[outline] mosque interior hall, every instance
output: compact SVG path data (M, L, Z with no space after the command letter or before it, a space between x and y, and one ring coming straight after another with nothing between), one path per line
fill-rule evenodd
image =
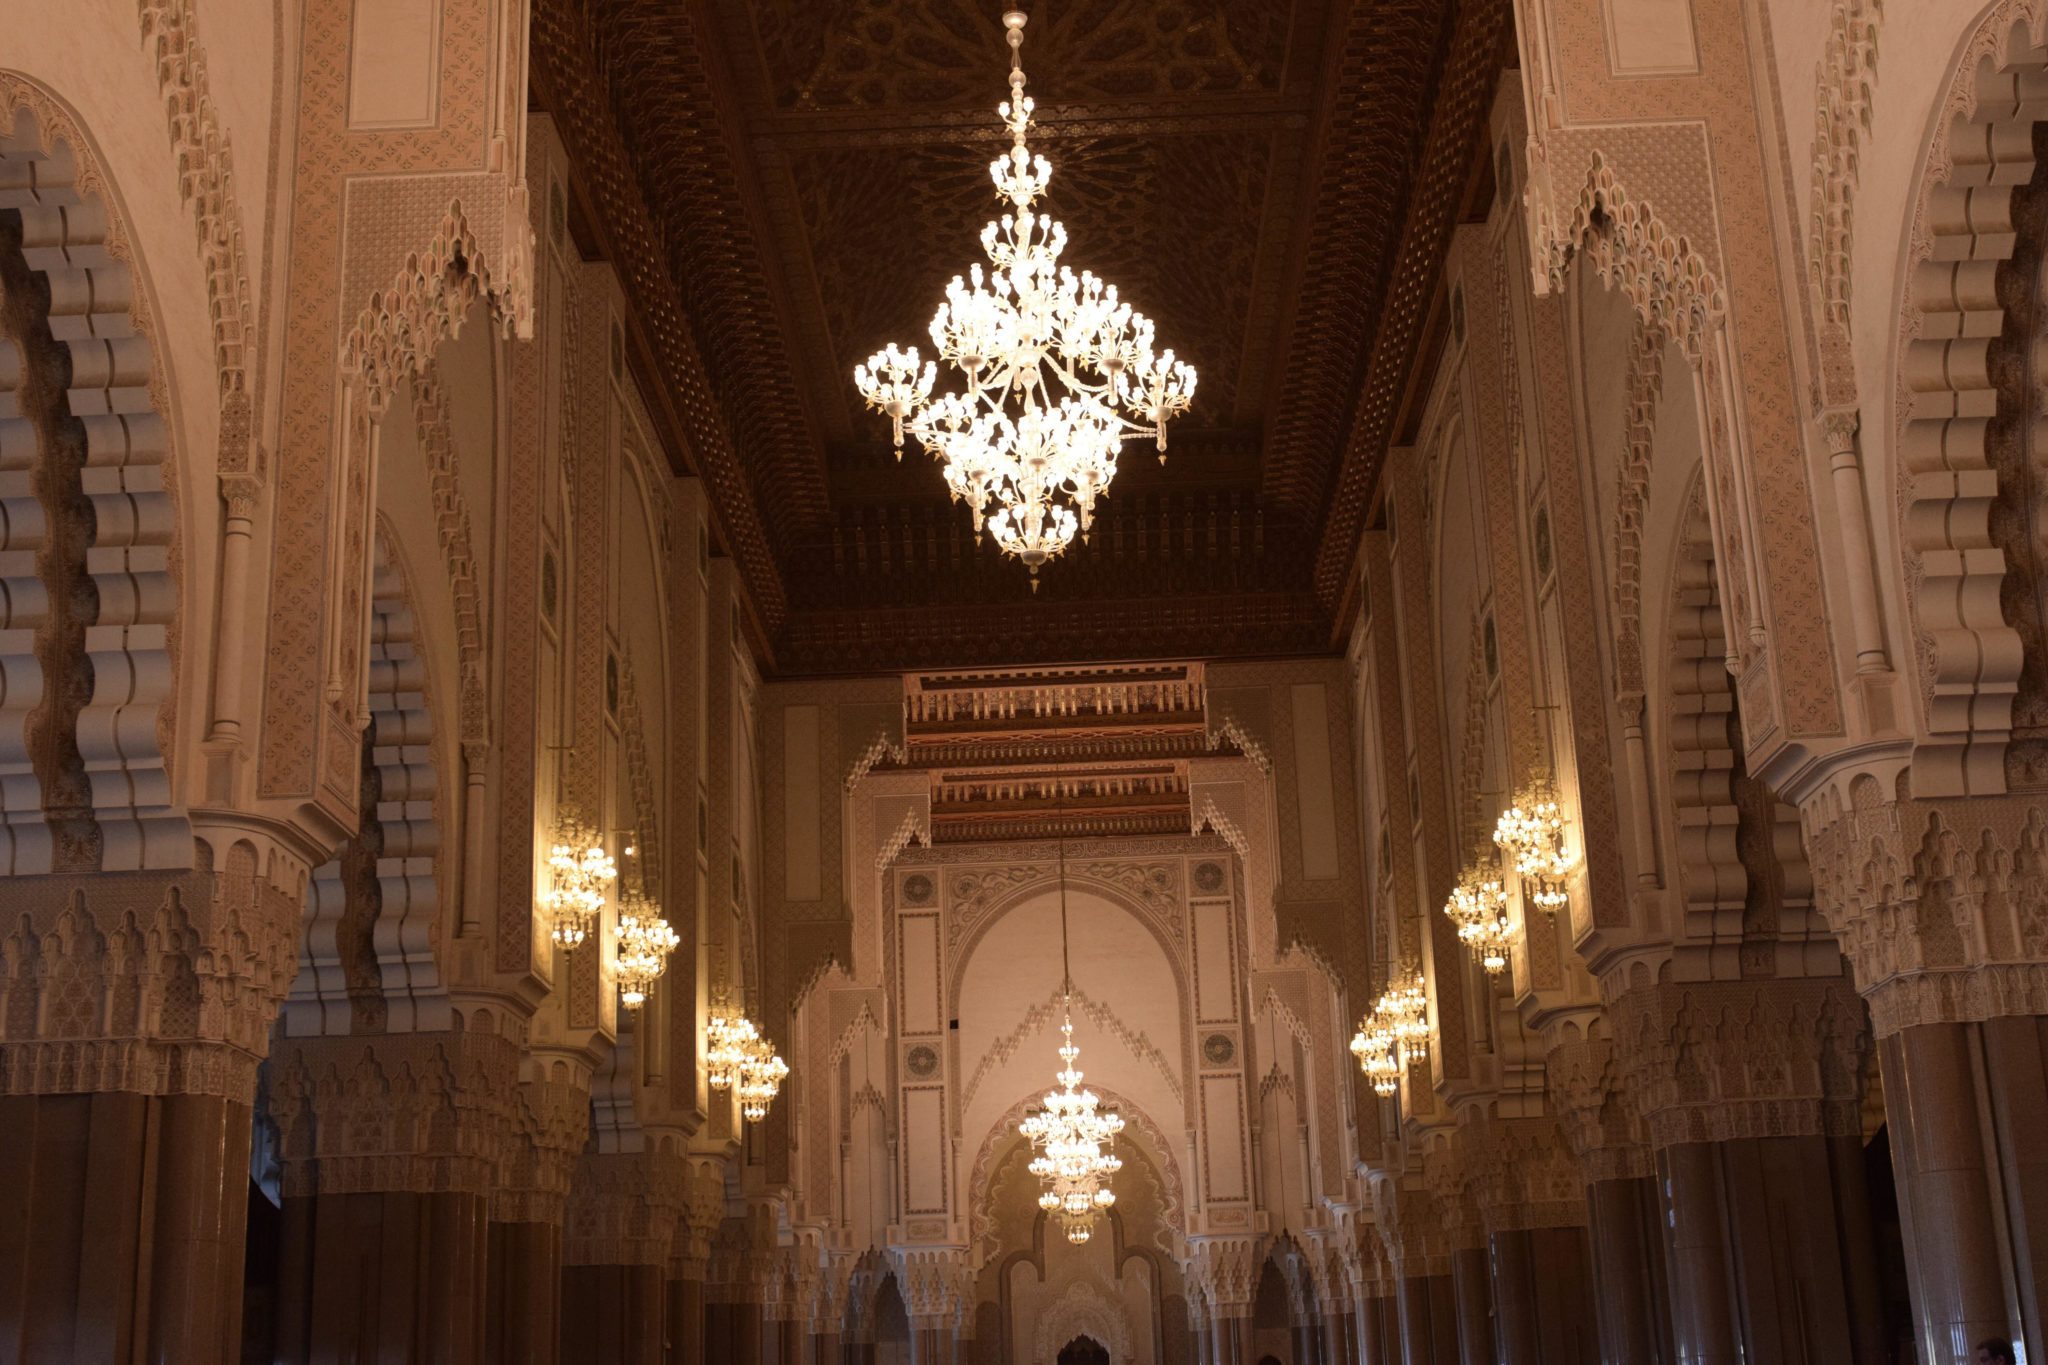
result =
M0 1365L2048 1365L2048 0L0 0Z

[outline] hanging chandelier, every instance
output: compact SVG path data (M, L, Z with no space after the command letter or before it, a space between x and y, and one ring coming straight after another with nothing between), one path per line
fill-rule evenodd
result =
M1019 1129L1040 1154L1029 1163L1029 1172L1047 1183L1038 1205L1059 1220L1069 1243L1085 1243L1090 1237L1095 1213L1113 1207L1116 1195L1106 1182L1123 1164L1113 1151L1114 1137L1125 1125L1120 1114L1099 1111L1099 1097L1080 1086L1084 1074L1076 1065L1080 1049L1073 1042L1070 1004L1063 1015L1062 1069L1054 1076L1061 1087L1043 1096L1043 1109L1026 1117Z
M1350 1049L1359 1059L1362 1070L1372 1082L1375 1093L1384 1096L1393 1094L1405 1067L1426 1060L1428 1053L1427 997L1425 980L1419 971L1404 969L1399 975L1407 985L1388 985L1350 1043Z
M1429 1024L1427 1014L1426 982L1419 970L1404 970L1398 976L1407 983L1399 986L1390 985L1377 1002L1375 1013L1384 1018L1393 1037L1401 1048L1404 1064L1426 1060L1428 1053Z
M1459 937L1477 957L1490 975L1498 975L1507 966L1512 938L1511 928L1507 915L1507 894L1498 871L1475 864L1469 867L1443 909L1457 927Z
M1361 1023L1358 1033L1351 1040L1350 1049L1358 1058L1363 1072L1370 1080L1375 1093L1381 1096L1391 1096L1397 1088L1401 1066L1397 1053L1397 1043L1393 1033L1376 1010Z
M653 984L665 971L669 955L680 942L680 937L660 914L659 906L637 891L627 891L620 896L618 923L615 928L616 950L613 972L621 992L621 1002L628 1008L635 1008L643 1003Z
M1026 135L1035 105L1025 94L1020 50L1026 14L1012 9L1003 16L1011 52L1010 99L997 108L1013 139L1009 154L990 163L990 178L1013 210L985 227L980 240L992 268L973 265L966 280L954 276L929 329L939 359L961 371L964 388L932 398L938 366L891 344L853 372L866 404L888 415L899 460L906 428L940 461L951 494L969 506L977 534L985 527L998 547L1036 571L1091 526L1095 501L1115 477L1120 446L1126 439L1153 438L1164 462L1167 421L1188 409L1196 383L1195 371L1168 350L1153 354L1153 323L1120 300L1115 285L1058 263L1067 240L1063 224L1030 208L1049 183L1051 163L1027 152Z
M774 1051L767 1039L758 1038L746 1047L736 1087L744 1118L752 1123L764 1120L770 1104L778 1096L780 1083L789 1075L789 1067Z
M1568 880L1578 863L1578 853L1567 845L1564 815L1548 783L1537 783L1498 818L1493 838L1496 844L1508 855L1518 876L1523 880L1526 897L1537 907L1552 915L1569 902Z
M706 1062L710 1087L716 1090L726 1090L738 1083L748 1056L748 1049L759 1040L758 1030L739 1008L726 987L721 986L714 992L707 1028Z
M608 888L617 877L616 863L603 847L597 835L566 814L557 821L548 862L549 887L542 897L542 909L550 921L552 941L566 949L581 946L602 912Z
M709 1085L716 1091L733 1090L740 1102L744 1119L760 1122L779 1092L780 1083L789 1076L789 1067L735 1002L728 987L721 985L714 992L707 1027L706 1061Z
M1027 1115L1019 1130L1037 1152L1027 1170L1046 1184L1038 1206L1059 1222L1070 1244L1089 1241L1095 1214L1113 1207L1116 1196L1107 1181L1123 1164L1113 1151L1115 1136L1124 1129L1124 1119L1114 1111L1102 1112L1097 1095L1079 1087L1084 1075L1077 1065L1079 1050L1072 1037L1071 1002L1073 990L1067 920L1064 844L1063 834L1059 846L1059 893L1063 978L1061 1068L1054 1076L1060 1087L1043 1095L1043 1108Z

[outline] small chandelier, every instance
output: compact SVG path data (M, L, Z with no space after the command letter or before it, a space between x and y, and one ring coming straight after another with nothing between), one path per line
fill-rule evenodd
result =
M553 942L570 950L581 945L603 910L607 889L617 877L616 864L593 832L565 814L557 823L548 862L550 887L542 897L542 908L551 922Z
M1376 1010L1361 1023L1358 1033L1351 1039L1350 1050L1358 1057L1363 1073L1370 1079L1374 1092L1381 1096L1390 1096L1397 1089L1401 1066L1397 1053L1397 1041L1391 1029Z
M1070 1007L1063 1017L1062 1069L1055 1076L1061 1087L1044 1095L1043 1109L1028 1116L1019 1127L1022 1134L1041 1153L1030 1162L1028 1171L1048 1184L1038 1201L1040 1208L1057 1217L1070 1244L1088 1241L1095 1213L1113 1207L1116 1195L1106 1182L1123 1164L1112 1150L1115 1136L1124 1128L1124 1120L1116 1112L1099 1112L1099 1099L1092 1091L1078 1088L1084 1075L1076 1065L1080 1049L1073 1043Z
M679 935L660 914L658 905L636 890L621 894L618 921L615 930L617 951L613 971L621 991L621 1002L628 1008L635 1008L643 1003L654 982L665 972L669 954L680 942Z
M1518 876L1522 878L1527 899L1552 916L1570 899L1566 882L1579 863L1578 853L1567 845L1564 815L1548 783L1540 783L1526 791L1516 804L1500 814L1494 833L1494 843L1508 855Z
M746 1046L735 1088L741 1103L743 1117L749 1122L759 1122L765 1119L769 1106L778 1094L780 1083L789 1075L789 1067L773 1050L769 1041L758 1037Z
M760 1040L758 1031L733 1000L729 989L721 985L714 993L707 1025L707 1045L706 1058L709 1085L716 1090L727 1090L739 1082L748 1056L748 1049Z
M1512 938L1507 912L1507 893L1498 872L1475 864L1469 867L1443 910L1457 927L1459 937L1475 954L1490 975L1497 975L1506 967Z
M964 391L932 398L937 366L891 344L854 370L855 385L869 406L889 415L899 460L906 427L941 464L952 496L970 507L977 534L985 525L998 547L1023 561L1032 573L1067 547L1078 528L1086 538L1095 504L1116 475L1119 448L1126 439L1152 438L1164 462L1167 421L1189 408L1196 372L1169 350L1153 354L1153 323L1120 301L1115 286L1057 263L1067 241L1063 225L1030 207L1050 182L1051 163L1027 152L1026 135L1035 105L1025 94L1020 48L1027 15L1013 9L1003 16L1011 49L1010 98L997 108L1013 139L1010 152L989 164L996 191L1014 210L984 228L980 241L993 269L973 264L966 282L956 275L929 329L939 357L964 375Z
M1400 1075L1408 1066L1428 1059L1427 984L1419 971L1404 970L1400 975L1409 984L1386 988L1350 1043L1350 1049L1359 1059L1362 1071L1371 1079L1376 1095L1393 1095Z
M1401 1049L1404 1065L1427 1060L1429 1025L1427 1014L1427 995L1425 979L1419 971L1404 971L1400 974L1407 984L1399 986L1390 985L1380 998L1375 1009L1376 1014L1386 1020L1389 1030Z
M718 1091L732 1089L740 1100L743 1116L749 1121L759 1122L779 1092L780 1083L787 1078L790 1069L734 1001L730 989L722 985L715 990L707 1026L706 1060L709 1086Z
M1117 1112L1101 1112L1097 1095L1079 1087L1084 1075L1076 1064L1080 1050L1074 1042L1071 1015L1072 984L1067 914L1063 834L1060 841L1058 874L1063 977L1062 1068L1054 1075L1061 1088L1045 1093L1042 1109L1029 1114L1020 1125L1020 1132L1038 1152L1027 1169L1047 1185L1038 1200L1040 1208L1059 1221L1070 1244L1089 1241L1096 1212L1112 1208L1116 1197L1107 1180L1123 1165L1113 1151L1114 1139L1125 1123Z

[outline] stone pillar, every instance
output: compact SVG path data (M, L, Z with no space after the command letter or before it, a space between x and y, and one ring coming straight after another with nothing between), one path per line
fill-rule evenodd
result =
M1601 1359L1609 1365L1640 1361L1650 1365L1670 1365L1676 1359L1670 1320L1668 1283L1657 1188L1648 1176L1595 1180L1588 1184L1591 1251L1596 1287L1595 1300Z
M666 1365L706 1365L704 1279L702 1262L672 1261L666 1288L667 1296Z
M6 877L0 887L0 1172L0 1352L28 1360L146 1359L200 1363L239 1360L252 1113L258 1065L294 963L300 904L291 892L258 875L253 847L237 835L221 857L187 833L183 849L199 866L179 871ZM73 827L36 829L58 843L47 855L59 868L105 835L88 814ZM274 875L288 882L303 873L282 850L266 854Z
M1586 1230L1577 1226L1498 1231L1489 1236L1498 1358L1502 1365L1549 1365L1553 1362L1589 1362L1599 1358L1599 1335L1595 1316Z
M1397 1317L1397 1311L1388 1297L1378 1292L1380 1286L1369 1281L1355 1298L1356 1332L1359 1365L1396 1365L1396 1352L1390 1340L1390 1325Z
M1994 1336L2025 1342L2028 1359L2040 1359L2045 1348L2042 1309L2048 1301L2048 1104L2043 1059L2048 1017L2007 1015L1977 1023L1926 1023L1900 1030L1882 1042L1880 1053L1917 1335L1923 1360L1933 1365L1971 1361L1975 1342ZM2010 1310L2020 1308L2017 1328Z
M480 1028L442 1033L284 1038L273 1061L269 1101L279 1131L284 1189L279 1272L278 1359L289 1362L390 1356L465 1363L485 1359L491 1206L494 1186L515 1130L519 1045Z
M551 1365L559 1356L561 1336L562 1226L571 1173L589 1132L588 1071L578 1071L572 1078L559 1080L527 1079L518 1086L514 1132L491 1200L485 1338L487 1359L509 1365Z
M1492 1316L1492 1296L1487 1251L1482 1247L1460 1248L1452 1256L1452 1285L1457 1317L1458 1359L1465 1365L1496 1365L1495 1338Z
M1353 1318L1342 1303L1327 1302L1323 1305L1320 1338L1321 1348L1320 1365L1357 1365L1357 1351L1352 1335Z
M629 1153L586 1153L576 1162L566 1206L562 1280L563 1365L620 1361L624 1365L662 1365L667 1346L668 1266L691 1175L684 1158L669 1150Z
M1396 1298L1401 1365L1459 1365L1458 1318L1454 1286L1448 1268L1405 1266L1404 1270L1422 1271L1402 1274Z
M1869 1239L1859 1122L1868 1046L1865 1011L1844 977L1700 983L1643 983L1611 1002L1616 1037L1628 1039L1627 1082L1647 1125L1659 1187L1677 1360L1711 1365L1796 1359L1811 1365L1847 1365L1882 1341L1877 1290L1870 1258L1845 1256L1852 1229Z

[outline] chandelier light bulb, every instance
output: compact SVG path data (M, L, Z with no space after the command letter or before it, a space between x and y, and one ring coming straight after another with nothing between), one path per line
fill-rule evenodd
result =
M1033 573L1091 529L1096 503L1116 476L1118 454L1124 440L1152 438L1164 462L1169 421L1189 409L1197 373L1169 349L1154 352L1154 324L1120 300L1114 285L1059 263L1068 240L1064 225L1031 207L1051 182L1052 166L1046 157L1029 153L1026 140L1035 104L1025 95L1020 53L1025 14L1012 10L1004 16L1012 52L1011 97L997 107L1013 146L989 164L990 181L1011 210L985 226L979 240L989 263L952 278L928 330L938 361L892 343L853 370L856 387L869 407L888 416L899 460L906 430L939 462L953 498L968 505L974 526ZM960 372L962 389L933 397L939 361Z
M548 863L548 889L543 895L541 909L550 922L552 939L557 945L572 949L582 944L602 913L608 889L617 877L616 864L594 833L566 814L557 822Z

